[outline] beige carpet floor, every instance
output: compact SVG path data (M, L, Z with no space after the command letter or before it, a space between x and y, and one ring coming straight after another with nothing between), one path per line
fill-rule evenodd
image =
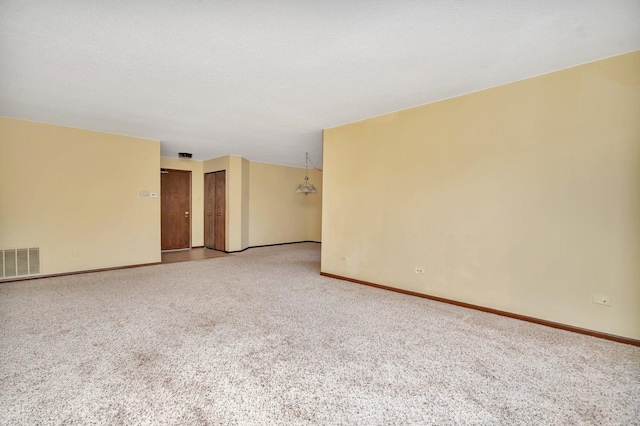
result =
M0 425L102 424L106 425L163 424L203 425L208 424L365 424L600 425L640 425L640 348L571 333L449 305L319 276L319 244L303 244L255 249L223 258L22 282L0 284Z

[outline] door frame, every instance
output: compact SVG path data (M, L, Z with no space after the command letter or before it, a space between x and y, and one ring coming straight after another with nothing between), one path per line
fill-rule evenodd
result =
M170 172L189 173L189 186L188 190L189 204L189 246L185 248L179 249L161 250L161 252L170 252L190 250L192 249L192 242L193 238L192 233L193 222L192 218L193 214L193 198L192 194L193 188L193 172L190 170L176 169L164 167L161 167L161 174L163 170ZM160 196L162 193L162 189L161 187ZM162 209L162 201L160 205ZM162 210L161 211L161 216L162 214Z

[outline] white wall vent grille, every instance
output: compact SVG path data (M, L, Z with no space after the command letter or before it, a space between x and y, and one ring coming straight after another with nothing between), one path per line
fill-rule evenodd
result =
M8 278L40 274L40 261L39 248L15 248L13 249L0 249L0 278Z

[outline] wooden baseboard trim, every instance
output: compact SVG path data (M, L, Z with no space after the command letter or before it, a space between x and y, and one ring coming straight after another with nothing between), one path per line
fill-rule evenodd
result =
M308 240L304 241L299 241L291 242L279 243L263 245L253 246L247 247L241 250L233 251L225 251L225 253L238 253L243 252L249 249L256 248L268 247L286 245L294 244L309 243L314 243L321 244L321 242L317 241L313 241Z
M7 279L0 280L0 284L8 283L10 282L27 281L48 278L61 277L82 274L110 271L118 270L135 268L149 266L153 266L163 264L160 262L153 262L155 263L150 263L130 265L115 267L97 269L77 271L53 274L41 275L35 276L19 277Z
M332 274L321 272L320 275L327 277L351 282L413 296L450 304L466 308L478 310L484 312L516 319L554 328L617 342L635 346L640 346L640 340L625 337L596 331L573 326L518 314L467 303L402 289L387 286Z
M240 253L245 251L251 248L252 247L247 247L245 248L240 250L232 251L223 251L224 253L231 254Z
M75 271L62 273L42 275L22 277L18 277L6 279L0 279L0 284L23 281L27 281L48 278L68 276L74 275L109 271L142 267L160 265L164 263L160 262L153 262L155 263L150 263L130 265L123 266L88 270ZM247 250L251 248L268 247L282 245L306 243L316 243L320 244L322 242L316 241L298 241L296 242L291 242L274 244L248 247L242 250L236 251L220 251L228 254L235 253L239 253ZM190 248L204 248L204 246L196 246ZM189 250L188 248L183 250Z

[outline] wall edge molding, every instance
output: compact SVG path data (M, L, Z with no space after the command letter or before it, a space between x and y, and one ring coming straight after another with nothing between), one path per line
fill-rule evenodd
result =
M268 247L286 245L294 244L309 243L314 243L321 244L321 241L303 240L305 241L299 241L280 243L268 244L264 245L250 246L240 250L234 251L223 251L228 254L239 253L240 253L253 248L257 248Z
M154 263L149 263L129 265L113 267L86 270L74 271L52 274L46 274L34 276L18 277L14 277L7 279L0 279L0 285L5 283L16 282L58 277L92 273L118 270L136 268L141 267L161 265L164 262L152 262ZM314 241L307 240L303 241L299 241L255 246L248 247L244 249L236 251L221 251L228 254L239 253L247 250L253 248L267 247L293 244L310 243L322 244L320 241ZM204 248L204 246L199 246L191 248Z
M567 331L630 345L640 347L640 340L634 339L569 325L528 316L467 303L449 299L397 288L342 276L324 272L320 272L320 275L330 278L337 279L354 283L364 285L408 295L427 299L493 314L507 317Z
M4 279L0 280L0 285L5 283L25 281L35 280L39 279L61 277L75 275L119 270L150 266L161 265L163 262L152 262L154 263L149 263L129 265L113 267L95 269L75 271L51 274L45 274L36 276L18 277L8 279Z

